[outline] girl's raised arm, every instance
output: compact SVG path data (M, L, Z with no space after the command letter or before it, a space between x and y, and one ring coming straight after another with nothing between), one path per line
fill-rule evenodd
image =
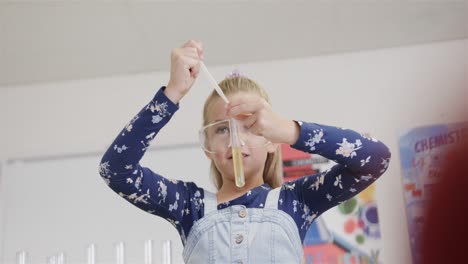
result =
M376 139L364 136L353 130L311 123L299 122L301 127L300 137L292 147L310 153L317 154L334 161L338 163L329 170L321 173L301 178L294 181L284 184L286 192L291 191L297 199L296 203L301 204L309 215L304 218L304 227L309 225L313 219L330 208L356 195L367 187L380 177L387 170L389 163L391 154L387 146Z
M104 154L99 165L99 173L111 189L131 203L146 212L160 216L172 223L183 237L187 230L184 224L193 222L193 218L201 214L201 206L202 190L193 183L167 179L147 168L143 167L139 163L145 152L162 127L167 123L179 107L166 97L163 86L157 93L151 101L127 124Z

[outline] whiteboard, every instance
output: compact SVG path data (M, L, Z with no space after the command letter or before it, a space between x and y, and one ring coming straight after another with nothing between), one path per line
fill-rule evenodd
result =
M111 190L101 178L98 172L99 163L103 153L79 156L11 162L4 165L2 176L1 192L4 206L3 217L3 263L15 263L16 251L23 249L27 251L31 259L30 263L46 263L46 257L65 251L67 263L86 263L86 248L91 242L97 245L97 263L115 263L115 244L120 241L125 242L126 263L144 263L144 240L152 239L155 246L153 252L155 263L161 263L161 242L168 239L172 241L173 263L183 263L181 254L183 246L175 228L165 220L145 212L125 200ZM214 191L214 187L209 178L209 161L200 149L194 143L161 149L150 149L143 158L141 165L149 168L165 177L196 182L198 186Z

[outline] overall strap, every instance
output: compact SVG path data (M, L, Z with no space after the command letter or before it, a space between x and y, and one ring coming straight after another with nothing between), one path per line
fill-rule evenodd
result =
M270 190L267 196L264 209L265 208L277 209L278 208L278 204L279 196L281 190L281 186L271 190Z
M215 194L204 189L203 188L204 194L204 215L206 215L209 213L217 210L217 198Z

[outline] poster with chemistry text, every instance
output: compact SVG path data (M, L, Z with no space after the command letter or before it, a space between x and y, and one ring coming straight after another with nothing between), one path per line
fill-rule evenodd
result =
M463 138L467 138L468 134L467 123L456 123L452 124L441 124L414 128L400 134L399 145L402 180L409 236L412 254L413 264L422 264L418 253L420 244L420 233L425 220L424 218L425 210L430 200L431 193L435 185L440 179L440 174L443 162L448 158L448 151Z

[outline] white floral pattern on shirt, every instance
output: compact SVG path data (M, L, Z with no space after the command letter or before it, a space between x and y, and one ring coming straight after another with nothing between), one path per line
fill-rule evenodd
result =
M308 132L309 138L306 142L305 140L305 145L308 147L310 151L314 151L316 148L316 144L323 143L327 142L323 138L324 134L322 129L316 129L318 130L313 130L313 136L310 132L309 134Z
M356 150L362 149L361 148L362 143L361 142L358 138L355 143L352 143L348 142L346 138L343 138L343 139L342 143L338 143L336 144L340 146L336 151L336 155L341 155L345 157L349 157L352 158L356 156L357 155Z

